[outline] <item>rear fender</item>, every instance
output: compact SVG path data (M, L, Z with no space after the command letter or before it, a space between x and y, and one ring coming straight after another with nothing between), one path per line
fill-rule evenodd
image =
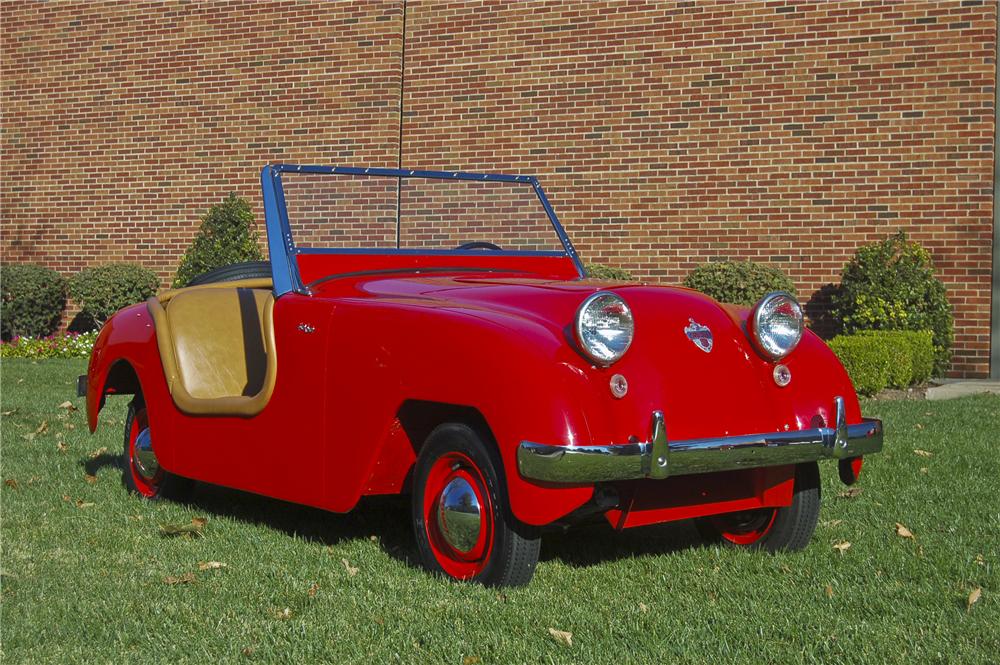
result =
M145 304L138 304L120 311L108 320L101 330L95 343L88 366L86 403L89 429L93 433L100 423L98 417L108 394L142 394L146 400L155 401L169 397L157 349L152 321Z

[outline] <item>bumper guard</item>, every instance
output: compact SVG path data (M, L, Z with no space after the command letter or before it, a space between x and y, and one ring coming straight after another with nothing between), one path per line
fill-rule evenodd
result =
M880 452L883 444L882 422L875 419L865 419L859 424L847 425L844 401L840 396L834 398L835 426L795 431L673 441L668 441L664 416L661 411L653 411L649 442L590 446L562 446L523 441L518 448L518 467L524 477L533 480L560 483L580 483L648 478L659 479L676 476L801 463L827 458L844 459Z

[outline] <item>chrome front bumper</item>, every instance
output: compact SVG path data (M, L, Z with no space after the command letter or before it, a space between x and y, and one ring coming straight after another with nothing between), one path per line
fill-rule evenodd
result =
M835 426L804 430L713 438L668 441L663 413L656 410L652 415L651 435L649 442L592 446L562 446L523 441L518 448L518 467L523 477L537 481L575 483L651 478L658 479L676 476L801 463L827 458L844 459L880 452L883 444L882 422L875 419L864 419L861 424L847 425L843 397L835 397Z

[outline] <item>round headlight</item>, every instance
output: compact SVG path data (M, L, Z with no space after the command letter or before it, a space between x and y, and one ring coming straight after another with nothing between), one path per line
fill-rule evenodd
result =
M634 324L631 310L622 298L610 292L598 292L586 299L578 309L575 325L575 331L578 344L587 357L598 365L609 365L619 360L627 351L632 341L634 333Z
M787 356L798 345L803 333L803 316L801 307L791 294L784 292L773 292L763 297L753 309L749 318L750 338L757 350L768 359L777 360Z

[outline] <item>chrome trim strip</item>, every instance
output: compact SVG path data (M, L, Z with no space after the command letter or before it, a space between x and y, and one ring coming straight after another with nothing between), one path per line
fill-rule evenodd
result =
M518 467L524 478L548 482L579 483L647 478L660 479L675 476L801 463L828 458L842 459L876 453L883 449L882 421L864 418L862 423L847 425L844 400L838 396L834 401L836 426L795 431L685 440L668 442L663 412L655 411L652 415L651 433L649 442L610 445L569 447L523 441L518 448Z

